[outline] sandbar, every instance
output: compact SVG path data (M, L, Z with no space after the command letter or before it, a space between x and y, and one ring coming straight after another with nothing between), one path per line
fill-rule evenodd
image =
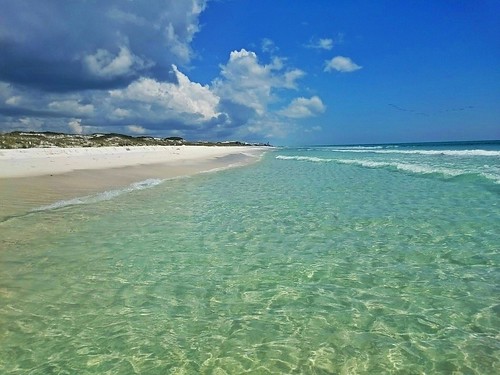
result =
M166 179L180 177L247 164L258 160L269 147L239 146L185 146L137 146L125 147L41 148L0 150L0 222L9 218L25 214L39 207L59 201L88 195L124 187L136 182L152 179Z

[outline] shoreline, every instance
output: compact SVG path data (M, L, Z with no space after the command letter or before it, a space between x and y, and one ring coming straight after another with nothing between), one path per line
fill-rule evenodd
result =
M269 148L245 146L224 147L210 146L139 146L137 147L111 147L95 148L31 149L0 150L0 222L58 202L125 188L133 184L151 179L162 180L190 176L195 174L246 165L258 161L260 156L266 152Z
M154 164L179 162L209 159L231 155L242 154L263 153L268 147L246 146L128 146L94 147L46 148L6 149L0 149L0 179L5 178L26 177L61 174L81 170L88 170L105 169Z

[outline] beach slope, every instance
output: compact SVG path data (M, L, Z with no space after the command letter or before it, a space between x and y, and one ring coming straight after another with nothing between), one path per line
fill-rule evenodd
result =
M131 184L151 179L160 180L192 175L198 173L241 165L255 161L269 148L248 146L179 146L87 147L59 148L0 149L0 220L27 212L40 206L50 204L60 200L74 198L125 187Z

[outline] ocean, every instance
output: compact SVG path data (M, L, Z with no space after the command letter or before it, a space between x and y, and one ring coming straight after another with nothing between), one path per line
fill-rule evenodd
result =
M118 190L49 205L0 223L0 363L0 374L491 374L500 372L500 142L278 148L266 153L259 162L247 166L172 180L149 180Z

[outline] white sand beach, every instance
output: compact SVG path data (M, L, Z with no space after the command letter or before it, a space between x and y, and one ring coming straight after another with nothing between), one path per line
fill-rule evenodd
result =
M220 146L133 146L129 147L113 147L4 149L0 150L0 219L26 212L38 207L59 201L124 187L136 182L152 179L165 179L192 175L197 173L241 165L257 161L259 156L269 148L262 147L242 146L228 147Z
M194 161L201 161L231 155L254 155L262 152L263 148L259 147L233 147L211 146L132 146L130 147L110 147L44 148L14 149L0 150L0 178L6 178L51 175L81 170L87 170L104 169L164 163L174 164L179 162Z

